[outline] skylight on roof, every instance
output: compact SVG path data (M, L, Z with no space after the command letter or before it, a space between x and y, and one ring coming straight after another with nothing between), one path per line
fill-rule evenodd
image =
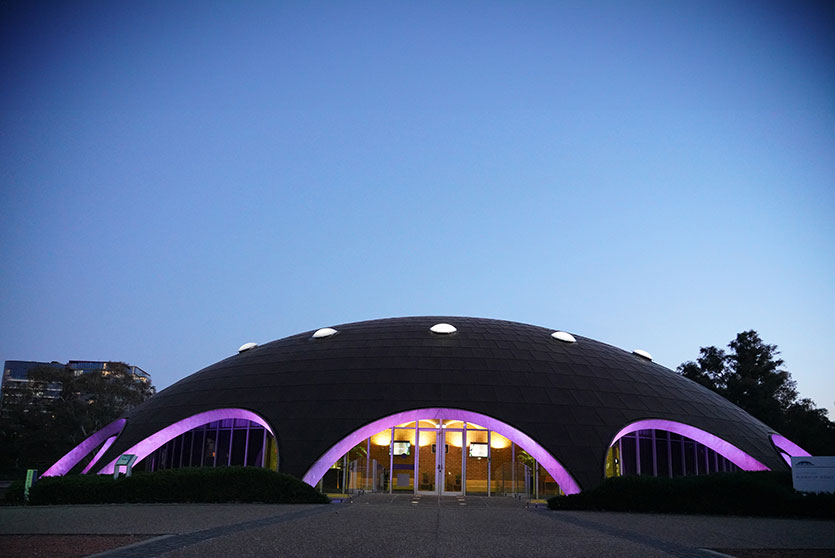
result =
M637 349L633 350L633 354L635 354L650 361L654 360L653 359L652 355L648 352L644 350L640 349Z
M316 339L329 337L334 335L338 332L335 329L328 327L324 328L319 328L317 331L313 333L312 338Z
M450 324L446 323L439 323L434 325L430 329L431 332L438 334L448 335L456 332L458 330Z
M575 337L569 333L562 331L556 331L551 334L553 338L566 343L575 343L576 341Z
M239 353L241 353L252 349L258 346L257 343L252 342L248 342L239 347L238 352Z

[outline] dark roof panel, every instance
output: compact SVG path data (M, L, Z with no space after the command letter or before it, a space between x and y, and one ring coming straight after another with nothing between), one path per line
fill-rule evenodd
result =
M376 320L332 326L339 332L330 338L312 339L313 330L268 343L220 361L174 384L127 415L127 426L104 458L108 461L162 427L202 411L223 407L247 408L259 414L271 424L280 442L279 466L283 470L301 477L320 455L346 435L368 423L400 411L431 407L459 408L488 415L519 428L558 458L584 489L602 481L602 457L615 433L632 421L649 418L665 418L693 425L727 440L771 468L785 467L767 437L774 431L719 396L661 366L623 350L575 334L576 343L565 343L551 338L552 329L498 320L458 317L413 317ZM457 332L448 336L431 333L428 328L442 321L456 326Z

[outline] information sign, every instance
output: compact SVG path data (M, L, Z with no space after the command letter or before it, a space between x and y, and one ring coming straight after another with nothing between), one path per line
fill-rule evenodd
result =
M120 473L121 467L125 467L125 476L130 477L132 472L132 467L136 460L137 456L133 454L122 454L117 460L115 464L114 471L114 479L118 477Z
M791 456L793 486L797 491L806 492L835 492L835 456Z
M37 469L28 469L26 476L24 492L24 501L28 503L29 497L29 492L31 487L37 479Z

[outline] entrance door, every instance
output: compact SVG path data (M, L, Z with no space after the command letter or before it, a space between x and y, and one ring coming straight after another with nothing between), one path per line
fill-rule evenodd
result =
M462 469L462 445L463 432L459 430L448 431L444 429L420 429L418 434L417 493L429 495L433 494L452 495L459 495L463 493Z
M417 476L415 489L417 493L424 494L437 494L438 490L439 464L436 451L437 451L438 431L434 429L419 429L418 433Z
M442 477L441 494L446 495L461 495L463 492L463 481L462 476L463 472L462 463L463 448L465 444L463 431L445 429L439 434L438 438L444 440L444 449L438 451L439 461L442 465L438 468Z

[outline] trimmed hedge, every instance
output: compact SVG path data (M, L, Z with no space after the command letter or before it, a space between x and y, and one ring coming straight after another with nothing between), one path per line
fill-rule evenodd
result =
M104 475L75 475L60 477L43 477L30 490L30 504L39 505L126 503L187 503L253 502L290 504L329 503L329 498L293 476L255 467L223 467L219 468L190 468L174 469L150 473L136 472L130 477L121 476L117 479ZM6 504L19 504L23 503L23 481L16 481L7 491Z
M667 478L636 476L610 478L594 489L574 495L553 497L548 500L548 507L553 510L593 510L662 513L773 516L799 516L828 518L835 517L835 494L807 494L794 491L790 472L736 472L697 476Z

